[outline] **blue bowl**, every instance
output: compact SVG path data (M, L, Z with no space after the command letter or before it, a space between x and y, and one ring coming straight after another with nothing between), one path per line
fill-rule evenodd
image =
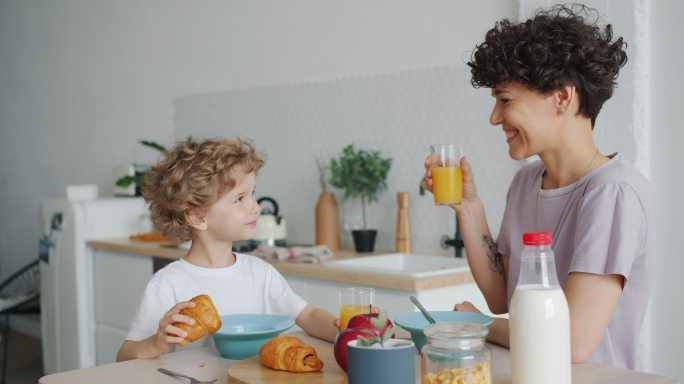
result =
M420 312L401 313L393 319L394 323L409 332L416 347L419 352L427 341L423 331L429 323ZM428 311L437 323L444 322L476 323L488 326L494 321L491 317L480 313L470 312L448 311Z
M259 350L267 341L294 326L294 320L288 317L276 315L262 314L241 314L239 315L227 315L221 316L222 326L217 332L212 335L214 343L223 357L235 360L240 360L248 358L258 354Z

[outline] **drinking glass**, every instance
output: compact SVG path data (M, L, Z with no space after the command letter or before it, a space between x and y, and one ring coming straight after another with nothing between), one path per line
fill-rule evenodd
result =
M377 309L373 308L374 302L374 289L367 287L349 287L339 289L340 315L340 329L343 330L347 327L347 324L352 317L358 314L368 313Z
M462 148L452 144L434 144L430 146L430 152L432 163L431 173L432 171L433 192L435 205L450 205L462 203L462 171L460 167L460 160L462 156Z

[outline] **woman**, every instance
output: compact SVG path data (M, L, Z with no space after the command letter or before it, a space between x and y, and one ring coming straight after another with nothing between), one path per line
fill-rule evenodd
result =
M506 314L518 279L523 232L553 232L556 267L559 281L566 295L570 310L572 362L588 361L630 368L635 368L637 341L651 288L649 237L649 205L650 187L644 177L619 153L604 155L597 148L593 135L594 122L603 104L611 96L619 70L627 61L622 38L613 39L611 25L602 29L583 18L595 11L582 6L572 7L558 6L523 23L499 22L487 34L484 42L476 47L470 63L473 86L490 88L495 101L489 123L502 127L511 159L520 160L536 155L541 159L525 166L516 174L509 188L505 212L497 241L492 240L483 205L479 199L470 165L466 158L461 159L464 180L462 205L453 206L459 217L469 264L476 281L493 313ZM508 319L496 318L490 329L489 341L509 346ZM430 161L428 157L423 187L432 191ZM478 311L470 302L455 305L457 311Z

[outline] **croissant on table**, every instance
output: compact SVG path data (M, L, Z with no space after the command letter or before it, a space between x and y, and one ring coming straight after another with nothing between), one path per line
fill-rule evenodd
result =
M192 317L195 321L193 325L189 325L185 323L177 322L173 323L173 325L187 332L187 337L178 345L182 346L187 342L193 342L208 334L216 332L222 325L220 317L211 299L208 295L204 294L195 297L189 300L196 303L195 308L185 308L180 311L180 314Z
M281 370L292 372L309 372L318 371L323 368L323 361L317 355L316 349L306 344L300 338L289 336L280 336L272 339L263 345L259 352L259 356L263 365L272 369Z

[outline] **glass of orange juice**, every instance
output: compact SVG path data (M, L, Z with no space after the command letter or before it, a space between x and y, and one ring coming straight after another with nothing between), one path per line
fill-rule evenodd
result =
M460 160L462 156L462 148L452 144L434 144L430 146L430 153L432 161L432 166L431 170L432 174L433 192L435 205L450 205L462 203L462 171L460 167Z
M367 287L349 287L339 289L340 313L340 329L343 330L347 327L347 324L352 317L358 314L368 313L377 309L373 307L374 303L374 289Z

